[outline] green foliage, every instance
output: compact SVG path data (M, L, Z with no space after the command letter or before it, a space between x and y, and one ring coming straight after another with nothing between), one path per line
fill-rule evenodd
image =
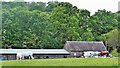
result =
M105 42L107 40L108 40L108 44L114 47L118 46L116 39L117 37L116 29L115 32L110 32L110 31L115 29L117 26L119 20L117 20L117 14L119 14L119 12L117 13L113 13L109 11L103 10L98 10L94 15L90 16L90 12L88 10L84 9L79 9L68 2L64 2L53 1L49 2L47 4L43 2L30 2L32 3L26 2L3 2L2 8L2 34L3 48L5 45L14 46L14 48L57 48L62 48L66 41L92 41L101 40ZM111 36L114 35L116 36Z
M112 48L112 50L116 48L118 52L119 48L119 42L118 38L119 32L118 34L118 29L115 29L105 34L100 35L102 36L97 37L98 39L104 41L107 47L109 48L107 49L111 51ZM110 48L111 48L111 49L110 50Z
M38 3L33 2L32 3L28 3L28 9L31 11L36 10L45 11L46 9L46 3L42 2L36 2Z
M114 47L120 46L119 45L118 41L119 43L118 39L118 30L116 28L114 31L113 29L110 33L109 31L107 38L108 36L108 44L113 46Z
M92 29L92 31L94 34L96 36L107 33L108 32L113 29L117 28L118 22L116 18L118 16L113 13L109 11L103 10L97 10L99 11L95 13L90 19L90 23L93 23L89 25Z
M115 49L111 51L111 54L116 57L118 57L118 54L117 49Z
M57 7L59 2L57 1L51 1L47 3L49 5L47 6L46 7L46 11L48 12L52 12L54 9L55 8Z

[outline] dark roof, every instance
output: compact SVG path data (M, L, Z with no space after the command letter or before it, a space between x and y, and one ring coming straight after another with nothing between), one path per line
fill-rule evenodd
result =
M66 49L68 51L106 51L106 47L104 45L102 41L67 41L64 47L64 49Z

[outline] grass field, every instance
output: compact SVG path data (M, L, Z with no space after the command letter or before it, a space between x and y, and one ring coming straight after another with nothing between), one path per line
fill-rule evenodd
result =
M118 58L63 58L65 59L62 58L60 59L41 59L27 60L12 60L0 61L1 63L2 61L2 66L117 66L118 64Z

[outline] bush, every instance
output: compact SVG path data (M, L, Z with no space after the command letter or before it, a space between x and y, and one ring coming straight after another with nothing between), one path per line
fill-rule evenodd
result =
M117 49L115 49L111 51L111 54L116 57L118 57L118 54Z

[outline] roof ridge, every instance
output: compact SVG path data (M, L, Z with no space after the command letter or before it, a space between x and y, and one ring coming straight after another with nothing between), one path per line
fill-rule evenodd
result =
M103 42L101 41L72 41L75 42ZM65 41L68 42L73 42L71 41Z

